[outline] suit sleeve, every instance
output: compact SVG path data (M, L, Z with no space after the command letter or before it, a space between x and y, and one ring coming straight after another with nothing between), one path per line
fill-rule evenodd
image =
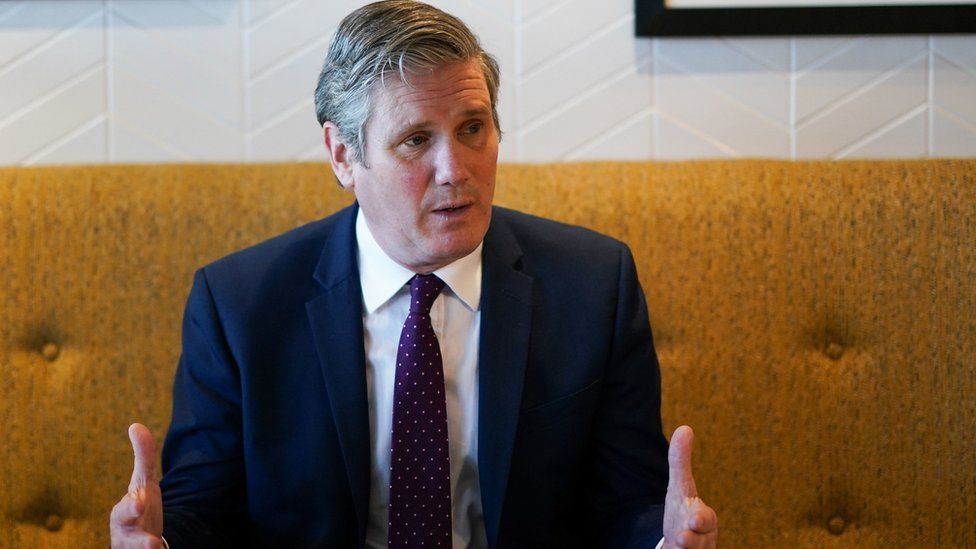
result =
M164 515L164 535L172 549L204 547L212 548L244 546L241 537L246 531L247 522L243 456L240 376L223 331L205 271L196 272L183 320L183 349L174 382L172 419L162 456L164 474L161 481Z
M590 500L597 523L600 546L653 548L661 539L664 505L668 479L667 442L663 434L660 413L660 373L648 317L645 297L638 280L633 259L629 249L621 244L620 253L613 339L598 410L594 425L593 468Z

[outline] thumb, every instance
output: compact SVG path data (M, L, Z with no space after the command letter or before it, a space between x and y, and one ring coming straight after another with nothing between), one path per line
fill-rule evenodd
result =
M668 453L669 469L669 479L668 492L687 498L695 498L698 494L693 476L691 463L694 432L689 426L680 426L673 433Z
M148 428L138 422L129 426L128 435L132 445L134 454L134 467L129 486L129 493L135 493L147 485L156 483L156 446L152 435Z

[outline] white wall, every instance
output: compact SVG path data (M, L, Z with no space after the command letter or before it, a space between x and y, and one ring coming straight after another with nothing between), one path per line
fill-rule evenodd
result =
M508 161L546 161L568 159L663 159L743 156L801 158L976 156L976 35L940 36L702 39L634 39L633 0L439 0L434 2L468 22L502 63L503 77L500 108L504 133L502 159ZM24 164L183 161L268 161L324 158L310 98L329 37L340 19L363 0L4 0L0 2L0 164Z

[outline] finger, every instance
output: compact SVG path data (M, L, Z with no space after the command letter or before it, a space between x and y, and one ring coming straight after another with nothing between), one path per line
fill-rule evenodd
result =
M694 434L691 428L687 426L680 426L675 430L671 440L668 454L669 468L669 479L668 492L676 491L679 496L687 498L697 497L697 491L692 473L691 462Z
M150 431L143 424L135 423L129 427L128 435L133 448L134 456L134 467L129 486L129 493L135 492L145 486L156 482L155 459L156 452L154 440Z
M717 516L714 510L703 503L701 503L691 508L691 515L687 526L689 530L699 534L706 534L717 530L718 526L718 521Z
M145 507L144 503L141 498L137 498L127 494L113 507L110 518L112 525L125 527L137 525Z
M677 537L675 544L682 549L696 549L704 546L705 541L705 537L687 530L680 533Z

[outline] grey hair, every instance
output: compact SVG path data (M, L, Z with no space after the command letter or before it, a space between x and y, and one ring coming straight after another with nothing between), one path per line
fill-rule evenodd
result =
M315 91L315 106L319 125L329 121L338 127L341 139L351 151L352 160L365 163L365 141L364 130L371 113L370 95L378 81L381 86L387 74L394 73L404 82L409 82L408 73L420 70L432 70L448 64L476 59L480 62L489 93L494 124L500 135L497 102L500 75L497 61L481 47L479 40L460 19L434 7L415 0L385 0L366 5L352 12L342 20L332 39Z

